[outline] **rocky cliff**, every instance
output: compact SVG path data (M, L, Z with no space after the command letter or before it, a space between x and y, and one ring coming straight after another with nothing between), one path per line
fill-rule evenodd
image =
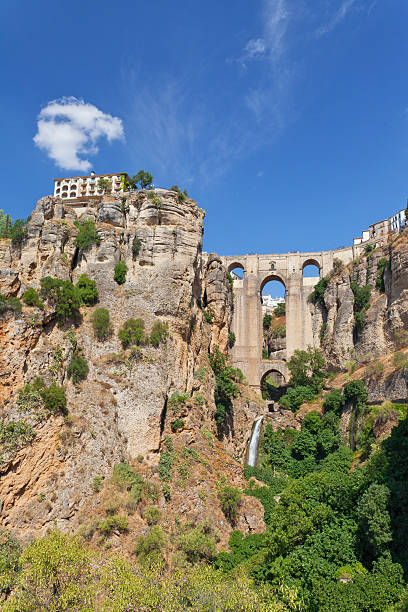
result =
M27 226L27 237L20 243L0 241L0 286L3 295L21 297L28 288L40 289L40 279L49 276L76 282L83 273L96 281L99 297L97 306L109 309L113 333L105 342L96 340L91 321L94 308L81 307L78 319L58 326L53 306L47 303L44 310L24 305L21 313L4 312L0 319L0 396L3 425L20 422L33 428L34 440L18 437L16 444L5 447L0 468L0 523L26 539L56 523L61 528L74 527L102 510L100 497L92 488L95 477L109 479L114 465L128 460L144 478L160 485L157 467L164 440L170 435L174 441L174 468L182 475L171 484L171 502L161 493L158 502L169 519L180 516L195 523L211 516L222 532L224 544L232 525L227 525L218 500L216 483L220 478L242 487L242 457L257 406L244 390L223 441L217 441L214 423L214 379L207 356L216 345L226 353L231 315L231 294L221 262L216 256L202 254L203 212L193 200L179 201L177 192L157 189L153 192L131 192L120 197L107 196L76 207L50 196L39 201ZM18 402L18 391L40 375L48 386L54 381L66 389L68 416L26 412ZM144 346L136 351L122 349L117 333L124 320L142 318L147 334L158 321L168 326L167 340L158 346ZM263 530L263 511L257 499L244 497L238 525L243 531ZM73 341L90 366L86 380L75 385L66 374ZM82 250L75 245L79 222L94 221L100 242ZM126 283L119 286L114 279L114 267L121 260L127 265ZM141 510L134 515L134 530L140 532L145 526ZM176 418L183 422L177 434L172 426Z
M321 346L330 367L335 370L348 369L365 378L369 391L369 400L376 403L384 400L397 401L406 401L408 390L405 368L395 366L392 354L398 351L404 352L408 344L408 235L406 231L390 240L388 244L374 249L341 270L329 276L323 299L310 306L313 319L314 336L316 345ZM367 303L362 302L358 291L369 286Z

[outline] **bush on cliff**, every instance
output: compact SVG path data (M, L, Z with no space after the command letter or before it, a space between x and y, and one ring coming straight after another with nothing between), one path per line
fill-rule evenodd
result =
M168 324L160 321L156 321L153 326L150 337L150 342L153 346L157 348L161 343L165 343L168 333Z
M22 297L23 302L27 305L30 306L34 306L40 309L44 309L44 304L40 299L37 291L33 288L28 288L30 289L26 290Z
M131 345L139 346L145 343L145 337L144 322L141 318L136 319L132 318L125 321L125 322L120 330L119 329L118 335L124 349Z
M72 359L68 366L67 371L68 377L76 384L86 379L89 372L89 368L87 360L80 355L74 354Z
M21 303L19 299L14 297L6 297L0 293L0 314L9 311L13 312L17 314L21 313L22 307Z
M57 319L60 326L72 317L79 316L79 308L81 304L81 297L79 289L73 285L70 281L54 278L48 276L41 279L40 283L41 287L40 293L42 297L50 302L55 306Z
M107 309L102 307L95 310L92 316L92 321L94 332L97 338L102 341L110 337L112 333L112 326L110 322L110 315Z
M90 220L86 220L81 222L75 221L74 223L78 230L78 233L75 239L75 243L77 247L81 250L85 250L94 244L99 245L101 241L99 234L97 232L95 224Z
M91 306L95 304L98 300L99 296L95 281L89 278L86 274L81 274L76 285L77 289L78 288L81 300L83 304L87 306Z
M126 281L126 274L128 270L128 268L124 261L120 261L115 265L114 272L114 279L117 284L120 285L124 284Z
M215 375L216 384L214 394L214 398L216 406L216 412L215 416L217 423L221 424L225 421L227 413L232 410L232 399L238 397L240 392L236 382L243 382L244 378L242 372L238 369L233 368L232 366L227 364L227 360L226 356L222 354L218 347L215 347L214 351L209 355L209 359L211 367Z

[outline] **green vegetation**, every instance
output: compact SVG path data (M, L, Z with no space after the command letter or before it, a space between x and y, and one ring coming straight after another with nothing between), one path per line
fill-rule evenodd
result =
M180 407L185 405L186 401L190 400L190 395L187 393L173 392L169 400L169 407L173 409L176 412Z
M9 311L17 314L21 313L22 307L21 303L19 299L11 296L7 297L0 293L0 314Z
M153 325L152 330L150 336L150 341L151 345L157 348L161 343L165 343L168 335L168 324L160 321L156 321Z
M280 303L274 308L273 314L275 318L281 317L286 315L286 303L284 302Z
M174 464L176 457L174 450L172 438L169 436L167 436L164 441L164 448L161 453L158 467L160 479L165 482L172 481L172 468Z
M229 331L228 338L228 345L231 350L235 344L236 338L235 332Z
M27 231L26 224L28 220L26 222L22 219L17 219L13 224L9 225L8 233L8 237L12 240L13 243L20 245L26 239L27 235Z
M376 286L380 291L380 292L384 293L385 291L384 275L387 264L388 263L386 258L382 258L377 262L377 267L378 275L376 279Z
M267 349L266 348L262 348L262 359L267 360L269 359L269 354Z
M272 338L282 338L286 337L286 325L279 325L281 326L274 327L271 332Z
M323 322L320 329L320 342L322 343L324 339L325 334L327 327L327 322Z
M19 558L21 554L21 547L19 543L7 530L1 529L0 532L0 601L2 600L2 596L10 592L18 576L19 570Z
M291 386L310 386L316 393L323 389L325 381L327 377L326 364L322 353L316 348L310 346L305 350L296 350L288 362L288 368L291 374Z
M81 304L81 297L79 289L73 285L70 281L53 278L48 276L41 279L40 283L41 287L40 294L42 298L48 300L55 308L58 324L61 326L71 318L79 316L79 308Z
M111 193L112 189L112 184L111 180L104 178L100 177L97 183L98 190L99 189L103 190L104 193L109 194Z
M364 251L366 255L370 255L374 250L375 249L375 245L371 244L367 245L366 244Z
M146 536L141 535L136 539L135 553L143 563L149 565L149 562L152 563L159 561L162 557L162 551L168 541L165 533L159 525L154 525Z
M98 300L99 296L97 288L95 281L90 279L86 274L81 274L76 284L76 288L78 289L80 297L82 304L87 306L91 306L95 304Z
M214 397L216 408L215 418L218 424L224 423L228 412L232 411L232 399L238 397L240 392L236 382L243 382L243 375L241 371L227 364L227 360L226 356L222 354L217 346L209 356L210 364L215 376L216 383Z
M95 492L99 492L102 490L103 484L103 479L102 477L97 475L98 476L95 476L92 482L92 490Z
M183 428L185 423L184 422L182 419L178 418L176 419L171 424L171 428L173 432L174 433L175 433Z
M129 185L130 189L137 190L140 186L140 189L147 189L151 188L153 181L153 175L148 172L143 170L139 170L138 174L133 175L130 180Z
M75 239L75 243L78 248L83 251L87 249L94 244L99 245L101 240L99 235L97 232L96 227L93 221L89 220L87 220L80 222L75 220L74 225L78 228L78 233Z
M271 314L265 314L263 318L263 328L264 330L268 330L269 329L273 318Z
M241 503L242 495L241 489L231 486L225 485L219 487L218 492L218 497L221 503L221 507L224 514L232 523L235 523L238 517L238 510Z
M289 387L286 393L280 398L279 403L280 408L290 410L295 413L300 407L304 402L312 402L315 397L315 392L313 388L309 386L299 385L295 387Z
M344 265L342 261L338 258L333 258L333 275L335 275L339 274L343 271L344 267Z
M213 314L206 310L203 310L203 314L205 322L208 323L212 323L214 316Z
M2 463L12 455L17 450L30 443L35 437L35 433L31 426L27 424L22 420L10 421L6 422L4 419L0 419L0 462ZM0 581L0 587L1 585L1 579Z
M372 286L368 285L361 287L354 281L350 284L354 297L354 307L353 305L355 324L355 328L357 332L361 331L365 325L365 312L369 307L371 287Z
M37 291L33 288L29 288L29 289L25 291L22 297L23 302L27 305L30 306L34 306L40 309L44 309L44 305L43 303L40 299Z
M101 533L105 536L109 536L115 531L125 532L128 531L128 521L126 516L112 515L103 519L98 522L97 527Z
M142 318L135 319L131 318L126 321L121 328L118 333L118 335L124 349L132 345L141 346L145 341L145 337L144 322Z
M315 305L318 304L325 306L324 297L325 292L327 288L328 283L328 279L323 277L319 280L315 286L313 291L310 295L309 298Z
M36 377L31 383L27 383L18 393L17 398L17 405L23 410L29 412L33 412L38 418L47 417L49 413L58 413L67 414L66 403L66 397L64 388L58 385L54 382L47 387L42 378ZM44 415L42 411L43 407L46 412Z
M161 516L161 512L160 511L157 507L153 506L148 506L144 511L144 517L148 524L149 525L153 525L157 524L160 520Z
M112 326L110 322L110 318L109 311L105 308L102 307L95 310L92 315L92 323L95 335L97 339L103 341L109 338L112 334Z
M234 281L233 277L230 272L227 272L226 275L228 286L231 292L232 290L233 292L233 285Z
M133 259L137 259L135 258L139 255L142 244L142 242L139 238L135 236L133 239L132 244L132 253Z
M76 384L86 379L89 372L89 367L88 363L86 359L80 355L74 353L73 357L70 362L67 369L67 374L69 378L72 378L73 383Z
M162 205L162 200L154 191L150 191L148 194L148 198L150 199L157 210L160 210Z
M115 265L114 272L114 279L117 284L120 285L124 284L126 281L126 274L128 270L128 268L125 262L121 261L120 261Z
M216 556L217 550L216 544L219 540L219 534L212 528L210 521L205 521L193 528L185 528L184 533L177 538L177 548L183 552L187 561L193 564L205 561L211 561Z

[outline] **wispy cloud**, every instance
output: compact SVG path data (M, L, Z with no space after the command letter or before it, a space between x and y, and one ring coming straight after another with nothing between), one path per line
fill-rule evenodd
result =
M341 4L331 17L323 24L317 29L316 33L316 37L320 37L325 35L329 33L342 23L352 9L357 6L357 0L344 0Z
M250 60L268 59L273 62L277 62L283 54L285 47L285 41L284 41L289 19L289 12L286 0L263 0L262 17L263 26L260 36L249 39L243 49L242 55L238 59L239 63L245 67Z
M49 102L41 111L37 121L37 133L34 138L35 145L42 149L62 169L71 170L90 171L91 164L87 157L98 152L97 141L104 137L110 142L114 140L123 138L124 134L122 120L118 118L103 112L95 106L74 97L66 97Z

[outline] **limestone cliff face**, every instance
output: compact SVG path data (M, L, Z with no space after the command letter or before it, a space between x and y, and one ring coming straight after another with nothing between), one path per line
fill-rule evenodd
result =
M83 273L96 281L99 294L99 306L109 310L114 333L107 341L100 342L95 339L91 322L93 308L81 307L81 320L58 328L52 307L42 310L24 306L21 314L0 316L0 387L1 416L6 421L22 419L32 424L36 433L34 441L3 460L0 469L0 523L25 536L35 534L56 522L61 527L70 525L87 506L92 494L91 484L95 475L109 477L113 465L124 459L134 463L142 456L146 473L154 474L164 436L172 435L171 424L175 418L183 418L184 427L178 438L179 444L192 445L201 440L201 430L214 428L213 377L208 361L208 352L216 345L226 352L231 314L231 296L221 262L217 257L202 255L203 213L194 201L179 202L174 191L155 189L155 199L143 191L108 197L81 207L70 206L58 199L47 197L39 201L28 225L28 236L20 247L4 240L0 242L0 287L3 294L19 297L31 286L39 290L41 277L52 276L76 282ZM16 402L18 390L37 376L42 376L48 385L54 380L65 387L69 412L69 422L58 415L39 422L22 411ZM157 320L168 324L168 341L157 348L146 346L136 355L122 349L117 333L123 322L131 317L143 319L148 333ZM89 375L83 383L75 386L65 375L72 342L66 333L71 329L89 365ZM94 220L101 242L81 252L74 244L78 230L75 221ZM263 529L262 510L258 501L247 498L243 530ZM125 284L120 286L114 281L114 266L120 260L126 263L128 270ZM191 399L177 411L170 407L173 393L185 394ZM238 464L226 469L232 482L242 482L242 467ZM173 512L186 512L183 496L172 495ZM243 453L244 435L238 445L230 440L234 456ZM203 307L214 316L210 324L203 319ZM191 507L191 514L205 519L206 511L204 507L200 513ZM137 254L131 248L136 237L140 246ZM55 368L58 351L63 357L62 364ZM215 451L221 457L225 447L221 445Z
M405 347L408 343L408 235L404 231L397 239L354 262L329 280L324 296L324 305L309 306L312 314L315 343L321 346L329 365L336 369L344 368L348 360L354 360L357 365L373 362L395 351ZM408 396L407 382L404 372L385 371L383 376L369 376L367 382L371 402L386 399L398 401ZM363 329L357 331L355 326L354 305L354 295L350 285L353 281L362 287L370 284L371 290L369 306L365 313L365 323ZM384 273L385 291L380 291L375 281L379 275L378 264L383 257L387 260Z

